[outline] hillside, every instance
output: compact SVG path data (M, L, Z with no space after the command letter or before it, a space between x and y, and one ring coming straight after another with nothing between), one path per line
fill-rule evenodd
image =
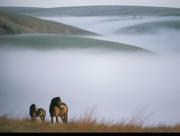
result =
M180 9L176 8L157 7L137 6L126 6L112 5L110 6L85 6L65 7L47 8L43 8L23 7L0 7L0 10L5 11L10 13L27 14L33 16L135 16L133 15L142 16L180 16Z
M152 53L149 51L138 47L120 43L106 41L93 39L89 38L73 36L54 35L46 34L31 34L29 35L20 35L8 36L4 36L0 37L0 45L3 46L7 46L9 45L32 48L37 49L50 49L55 48L68 49L93 49L97 50L100 49L100 51L116 51L121 52L119 51L128 52L139 52Z
M41 10L45 8L28 7L0 7L0 11L5 11L3 12L17 14L26 13L35 12L36 10L36 12Z
M164 31L169 30L180 30L180 20L171 20L167 21L162 21L152 22L142 23L126 27L123 28L115 32L118 33L122 33L133 34L137 34L152 33L164 30Z
M93 35L94 33L78 28L67 25L64 24L51 21L44 20L35 18L36 17L32 17L24 15L19 15L11 14L0 11L0 35L5 34L10 34L29 33L56 33L60 34L77 35Z
M33 16L180 16L180 9L176 8L155 7L137 6L121 6L115 5L113 6L86 6L68 7L49 8L44 8L40 10L35 10L28 13L29 12L24 11L24 14L27 14Z

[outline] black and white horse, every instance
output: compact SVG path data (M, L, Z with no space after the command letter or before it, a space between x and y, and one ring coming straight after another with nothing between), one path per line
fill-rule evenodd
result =
M46 112L43 108L37 108L35 104L33 104L30 106L30 110L29 113L32 120L36 120L37 116L38 117L42 120L40 121L44 121L45 120Z

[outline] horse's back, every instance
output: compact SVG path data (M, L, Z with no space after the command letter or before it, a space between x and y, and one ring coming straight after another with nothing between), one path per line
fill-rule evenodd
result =
M41 120L44 120L46 116L46 111L42 108L38 108L38 112L37 113Z
M42 108L38 108L38 113L41 115L46 115L46 111Z

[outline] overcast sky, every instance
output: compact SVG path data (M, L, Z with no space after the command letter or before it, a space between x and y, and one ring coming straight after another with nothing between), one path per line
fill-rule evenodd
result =
M91 5L130 5L151 6L155 6L172 7L176 7L180 8L180 0L0 0L0 6L19 6L36 7L55 7L74 6Z

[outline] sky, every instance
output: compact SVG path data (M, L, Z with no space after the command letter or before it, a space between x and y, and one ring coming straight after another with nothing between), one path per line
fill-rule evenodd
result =
M180 8L180 0L0 0L0 6L17 6L34 7L58 7L75 6L92 5L131 5L148 6L152 6L169 7L173 7Z

